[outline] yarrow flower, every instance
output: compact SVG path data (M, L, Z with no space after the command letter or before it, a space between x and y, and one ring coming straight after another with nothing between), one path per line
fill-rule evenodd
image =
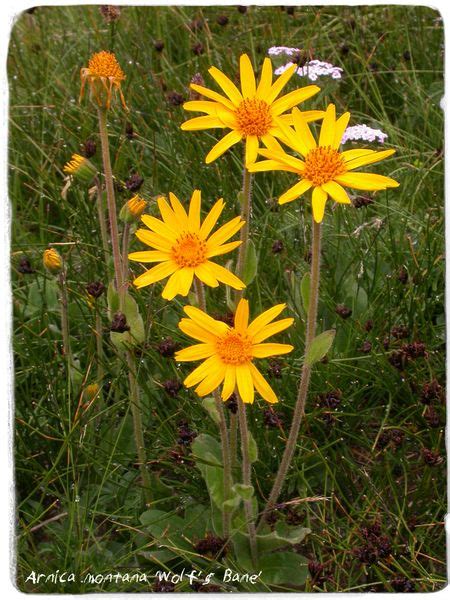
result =
M388 136L387 134L383 132L379 129L375 129L368 126L364 124L359 124L354 126L348 127L345 131L342 138L341 143L344 144L349 141L363 140L371 142L377 141L380 143L384 143Z
M254 359L289 353L294 349L292 345L276 343L261 343L268 338L290 327L294 321L291 317L272 322L287 306L281 303L262 313L249 324L249 305L247 299L241 299L236 310L233 326L214 319L198 308L191 306L183 307L189 318L182 318L178 326L185 334L201 342L176 353L175 359L180 362L207 359L188 376L183 383L188 387L196 386L195 391L201 397L209 394L223 384L221 395L223 401L227 401L236 390L245 403L253 403L255 389L267 402L274 403L278 401L276 394L253 363Z
M246 285L227 269L211 261L213 257L230 252L240 245L242 241L226 242L241 229L244 224L240 217L236 217L211 234L214 227L225 205L221 198L216 202L201 224L200 222L201 204L201 191L194 190L187 213L179 200L173 193L169 194L170 206L163 196L156 199L163 220L145 214L140 219L150 229L137 229L136 234L137 238L155 250L135 252L129 254L129 259L143 263L160 263L135 279L133 283L138 289L169 277L168 281L162 293L163 298L171 300L178 294L186 296L191 288L194 276L208 286L217 287L221 282L241 291Z
M65 164L63 168L63 172L76 178L85 183L90 183L94 177L96 175L97 171L93 164L86 158L78 154L73 154L70 161Z
M329 195L337 203L350 204L350 200L343 186L361 190L375 191L399 186L398 182L386 176L364 172L352 173L353 170L366 165L378 162L394 154L395 150L376 151L367 149L355 149L339 152L339 147L351 113L345 113L337 119L334 105L330 104L327 108L322 124L318 144L298 109L293 109L294 129L283 124L282 128L288 141L288 145L302 156L304 160L297 159L283 151L277 151L270 149L260 149L260 154L269 159L249 166L251 172L274 170L283 170L296 173L301 180L279 197L279 204L291 202L313 187L312 204L314 220L320 224L323 218L326 201Z
M269 56L277 56L281 55L292 56L297 56L301 53L301 49L297 48L288 47L282 46L274 46L270 48L269 48L268 52Z
M343 69L335 66L327 62L316 60L312 60L307 62L302 66L297 67L295 71L300 77L307 77L312 81L316 81L319 77L326 76L331 76L332 79L341 79L343 71ZM288 63L276 69L274 74L280 75L292 67L296 63L288 62Z
M81 82L80 101L82 99L86 82L90 85L91 95L99 107L103 108L110 109L113 93L114 91L119 93L121 102L124 109L128 111L122 91L121 85L125 78L125 75L120 66L114 54L106 51L102 51L92 55L89 60L88 67L81 68Z
M210 99L190 101L183 105L186 110L206 112L206 116L202 116L191 119L181 125L181 129L187 131L201 130L215 128L232 129L212 149L204 160L209 164L220 156L233 145L244 139L246 148L245 157L246 166L256 161L260 140L266 147L278 147L275 137L283 137L279 124L285 117L289 120L291 115L282 115L288 110L316 94L321 88L312 85L293 91L279 98L280 93L295 72L295 66L285 72L272 84L272 65L270 59L266 58L263 64L260 81L257 86L252 65L246 53L240 57L240 74L241 90L223 73L215 67L210 67L209 72L224 92L226 97L205 87L191 83L191 89ZM304 115L308 121L317 119L323 115L323 111L305 111Z
M63 267L63 262L61 256L55 248L49 248L44 251L43 256L43 263L46 269L53 274L57 274L61 272Z

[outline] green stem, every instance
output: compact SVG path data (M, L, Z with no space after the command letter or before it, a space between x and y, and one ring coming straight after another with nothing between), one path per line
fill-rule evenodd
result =
M103 327L102 323L101 314L98 307L95 305L95 325L96 347L97 369L97 381L100 387L102 386L102 382L104 377L104 368L103 363L104 359L103 348Z
M311 373L311 367L304 362L303 364L294 413L290 431L282 459L268 501L264 510L258 527L262 526L269 512L272 510L278 499L280 494L295 451L300 427L305 410L305 405L307 397ZM321 223L316 223L313 218L312 233L312 249L310 295L306 328L305 351L305 357L308 352L315 335L316 329L320 274Z
M100 182L98 177L95 177L95 183L97 190L97 210L103 249L105 262L108 269L110 256L108 239L107 224L104 208L103 193Z
M143 485L143 490L146 504L150 504L153 498L151 481L149 472L147 468L147 460L143 433L142 414L142 408L140 400L140 393L137 382L136 371L136 365L134 356L131 351L126 351L126 358L128 369L130 392L131 409L134 429L134 434L139 465L140 472Z
M99 125L99 129L101 144L104 174L106 186L106 191L108 210L110 229L110 235L113 255L116 287L120 295L123 285L122 268L122 264L119 246L119 238L117 220L117 215L110 155L107 125L107 110L99 107L98 111Z
M240 231L240 239L242 243L239 248L237 264L237 276L242 278L244 272L249 236L251 212L252 208L252 184L251 186L252 176L244 165L243 172L243 182L241 204L241 219L245 222ZM235 296L236 305L243 296L243 290L236 290Z
M127 287L129 267L128 256L130 237L130 224L125 222L122 237L122 255L123 269L122 273L123 289L123 293L125 293Z
M68 301L66 281L66 273L64 267L63 270L59 273L58 280L61 296L61 325L63 345L63 351L68 367L69 373L70 373L72 365L69 325L68 320Z
M242 477L244 486L251 486L251 464L249 454L249 438L247 426L246 411L245 405L238 393L238 409L239 425L241 441L242 467ZM255 527L252 500L244 500L244 507L246 518L249 537L250 549L253 566L256 567L258 559L257 552L256 532Z
M223 406L223 402L217 388L213 393L215 404L219 417L219 428L221 440L221 445L223 468L224 500L227 500L233 483L232 479L229 441L225 414ZM197 278L195 278L195 284L199 308L206 313L206 301L202 282ZM224 538L228 538L230 533L231 517L231 511L228 507L224 507L222 515L223 531Z

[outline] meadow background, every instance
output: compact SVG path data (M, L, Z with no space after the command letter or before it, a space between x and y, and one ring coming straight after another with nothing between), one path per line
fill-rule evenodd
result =
M215 65L230 75L237 72L239 54L247 51L258 68L271 45L302 47L305 57L328 61L344 69L342 81L318 80L323 91L306 105L318 109L333 99L339 112L350 109L353 121L378 127L389 135L386 145L397 149L396 155L377 170L400 181L399 189L377 193L370 204L356 196L354 207L327 207L323 230L323 259L318 331L337 328L336 341L326 360L315 369L295 460L275 518L303 525L313 530L298 550L310 561L306 591L436 591L446 584L444 516L446 511L445 428L445 384L443 116L439 103L443 94L443 24L437 11L414 6L326 7L122 7L119 19L110 22L94 7L38 7L22 14L12 29L8 62L10 93L9 193L12 210L12 281L14 301L15 409L15 460L17 516L17 586L27 592L152 591L146 584L98 586L24 583L30 571L110 572L161 569L148 560L154 544L140 517L145 509L139 487L125 369L118 364L112 347L106 346L106 381L101 394L101 411L72 420L79 398L72 398L61 354L59 302L41 261L43 249L54 242L67 261L72 349L79 361L84 385L95 382L94 316L84 290L89 281L107 281L94 203L83 188L74 184L63 199L63 164L90 138L98 142L96 114L89 102L78 103L79 72L94 51L114 50L127 78L123 87L130 113L115 109L109 120L115 178L125 183L136 173L145 180L139 193L148 199L171 190L186 201L194 188L201 188L206 205L222 195L227 202L226 217L235 216L241 180L239 146L208 167L202 160L218 136L215 132L181 133L190 78L200 72L209 86L208 66ZM282 401L271 411L261 398L248 410L249 424L259 447L259 459L254 465L254 483L261 498L268 496L290 423L301 362L305 317L299 293L299 280L309 268L310 202L302 199L279 209L275 198L293 182L289 174L269 173L255 176L252 236L258 255L258 272L247 293L254 313L284 300L296 320L287 337L297 350L280 361L266 363L264 370ZM195 432L215 432L215 427L194 393L178 385L190 368L168 357L167 338L186 346L186 340L176 328L184 302L165 303L158 284L134 294L144 318L148 341L137 350L149 466L172 492L158 506L180 515L190 503L209 504L204 482L190 460L190 442ZM169 568L206 564L192 544ZM222 288L209 294L208 307L213 314L228 312ZM223 585L219 591L255 591L253 587ZM131 196L124 184L116 196L119 206ZM102 296L104 327L107 335L106 299ZM194 591L185 580L175 591ZM292 78L289 90L308 81ZM101 169L100 150L91 160ZM353 312L345 319L341 304Z

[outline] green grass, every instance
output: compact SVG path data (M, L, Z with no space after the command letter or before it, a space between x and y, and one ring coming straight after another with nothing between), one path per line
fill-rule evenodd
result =
M432 428L420 396L423 385L434 379L445 384L443 117L439 104L443 91L443 27L438 13L425 7L297 7L293 16L277 8L252 7L243 15L234 7L188 8L183 7L123 8L119 21L107 25L96 7L44 7L20 16L12 32L8 62L10 89L10 180L15 372L15 450L17 517L17 584L21 590L38 592L149 591L147 584L104 584L96 587L80 584L24 583L29 573L156 571L145 555L155 544L138 519L145 509L139 489L125 366L119 363L112 346L105 346L107 383L98 415L89 412L73 427L79 395L72 396L61 354L60 318L50 276L44 274L40 256L49 243L59 243L68 265L71 343L87 383L96 382L94 315L86 302L85 285L94 280L107 281L94 202L82 187L73 185L63 200L63 165L89 136L98 141L96 114L87 100L78 105L79 71L94 50L113 49L127 75L124 92L131 113L116 108L110 118L113 170L120 181L136 171L146 179L141 194L148 197L172 191L185 200L199 187L208 203L222 195L228 204L223 218L235 216L241 180L239 147L207 167L203 159L217 138L217 132L183 133L178 127L187 114L166 99L173 90L187 98L189 80L199 71L211 85L206 69L213 64L231 74L237 71L239 54L247 51L258 66L271 45L299 46L345 70L342 82L319 82L323 91L306 105L318 107L333 99L339 112L350 109L353 123L364 122L382 128L397 153L376 170L396 177L401 188L376 194L369 207L327 207L323 230L323 265L318 330L337 328L336 340L327 361L315 368L297 453L281 500L301 499L294 516L282 507L278 519L295 519L312 530L298 551L324 566L321 575L307 580L306 591L394 591L393 580L403 576L419 591L436 591L446 584L445 544L446 476L444 460L432 467L424 462L423 449L431 449L445 459L445 400L432 401L439 422ZM302 357L305 317L298 295L299 278L309 269L310 207L307 199L277 209L273 200L293 182L290 174L268 173L255 177L252 235L258 254L258 275L247 291L253 313L286 300L296 325L284 336L296 349L282 360L282 378L270 380L282 400L274 409L284 422L279 429L265 426L262 399L248 409L249 422L260 451L252 476L262 507L281 456L292 413ZM186 340L176 327L184 302L164 303L159 284L133 294L146 321L147 343L141 348L138 377L142 392L146 443L151 468L172 491L171 497L159 501L157 508L182 512L189 502L208 505L207 491L187 452L183 462L174 460L179 422L185 419L194 431L216 435L215 427L193 392L183 389L172 399L161 386L166 379L182 379L189 369L159 355L156 345L168 335L185 346ZM428 356L412 360L400 371L388 361L393 351L416 340L425 343ZM390 544L384 555L368 560L364 529L377 521ZM211 313L227 312L222 288L207 295ZM194 552L170 564L171 571L202 563ZM340 389L341 401L336 408L325 407L320 395ZM406 327L406 338L382 344L396 325ZM36 273L23 276L17 268L21 258L27 255ZM334 312L339 303L354 310L345 321ZM107 333L106 299L100 299L104 329ZM223 591L252 591L252 587L226 585ZM273 255L272 242L282 239L284 251ZM137 134L131 142L124 133L129 121ZM199 18L204 26L192 32L189 23ZM217 24L218 14L230 17L227 26ZM162 53L154 51L154 40L164 41ZM198 56L191 49L200 42L205 52ZM406 284L397 277L402 268L409 276ZM186 580L176 590L191 591ZM361 349L367 340L372 346L366 354ZM119 205L130 196L118 193ZM100 151L93 159L100 170Z

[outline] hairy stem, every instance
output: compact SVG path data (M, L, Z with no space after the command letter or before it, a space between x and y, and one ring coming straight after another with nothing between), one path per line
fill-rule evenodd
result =
M215 404L219 417L219 428L221 440L221 445L223 468L224 499L227 500L233 483L231 471L230 448L225 414L223 406L223 402L217 388L213 393ZM199 307L202 311L206 312L206 301L202 282L195 277L195 284ZM225 507L222 514L223 532L224 537L228 538L230 533L231 513L230 509Z
M95 183L97 191L97 210L103 249L106 267L107 266L108 268L110 256L108 236L106 216L105 214L103 198L103 190L102 190L99 178L96 175L95 179Z
M311 367L304 362L302 369L295 408L291 427L286 445L280 465L267 503L260 520L259 527L262 526L268 514L273 508L279 497L289 468L295 451L300 427L305 410L305 405L307 397L311 373ZM316 329L320 274L321 223L316 223L313 218L312 231L312 249L310 295L306 328L305 351L305 357L308 352L315 335Z
M251 464L249 454L249 438L247 426L246 410L245 405L238 393L238 410L239 424L241 443L242 465L242 478L244 486L251 486ZM249 537L250 548L253 565L255 568L257 564L257 549L256 534L253 510L252 499L244 501L244 507L246 518Z

